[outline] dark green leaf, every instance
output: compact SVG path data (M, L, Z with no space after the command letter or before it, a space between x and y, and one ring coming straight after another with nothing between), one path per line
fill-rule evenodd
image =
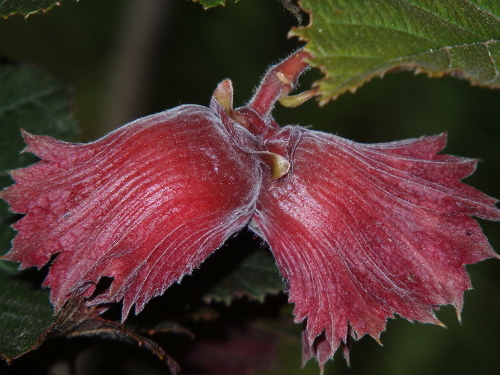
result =
M76 139L77 129L76 122L70 117L70 101L67 89L41 70L24 65L2 64L0 70L0 189L12 183L6 171L24 166L36 160L33 155L19 153L25 146L19 131L21 127L33 133L51 135L71 140ZM0 355L10 359L18 356L36 345L39 337L54 321L53 311L49 300L48 291L36 288L29 282L21 279L16 263L0 260ZM6 202L0 201L0 255L8 251L14 232L9 226L15 219L14 215L8 213Z
M4 267L6 261L0 261L0 356L9 359L15 358L34 347L37 343L40 335L51 326L55 319L49 299L48 291L35 288L28 282L11 276L12 272Z
M5 171L27 165L36 159L27 154L20 157L19 153L25 146L20 134L20 128L32 133L49 135L66 140L76 140L78 132L76 123L71 114L71 105L70 96L67 88L39 69L25 65L5 64L0 66L0 128L2 136L0 140L0 171Z
M237 265L235 269L228 275L219 281L210 292L205 297L205 301L221 301L230 304L233 299L245 296L251 299L263 302L267 294L276 294L283 290L284 286L284 282L280 276L273 257L266 251L258 250L251 253Z
M0 16L7 17L16 14L20 14L26 16L42 11L46 11L50 9L54 6L59 4L61 0L0 0Z
M4 64L0 66L0 189L12 183L7 171L28 165L37 159L29 153L23 154L19 153L25 146L20 133L21 128L35 134L45 134L68 140L76 140L78 132L76 121L71 117L71 100L67 88L39 69L27 65ZM12 215L8 213L6 202L0 201L0 255L6 253L14 233L9 227L12 220Z
M500 87L500 2L483 0L440 0L436 1L418 0L302 0L301 5L306 9L311 9L312 25L292 30L292 34L308 42L306 49L314 55L312 65L321 68L326 76L319 84L322 103L332 99L346 91L353 91L367 81L376 76L381 76L388 71L399 68L412 70L432 76L452 75L467 79L474 84L494 88Z
M206 9L212 8L213 7L220 6L220 5L224 6L226 2L225 0L192 0L199 3ZM234 0L235 3L239 1L240 0Z

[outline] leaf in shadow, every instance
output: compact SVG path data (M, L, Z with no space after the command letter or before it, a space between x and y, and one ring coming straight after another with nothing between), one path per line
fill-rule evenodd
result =
M31 283L17 277L12 277L13 272L5 261L0 261L0 359L4 359L8 362L37 346L39 336L54 323L53 311L48 298L48 291L34 288Z
M179 370L178 364L167 354L163 348L154 341L150 339L127 330L122 324L99 317L99 308L95 307L88 308L84 306L84 302L79 296L75 296L68 301L55 322L40 338L40 344L47 340L61 337L68 338L93 338L104 339L137 346L145 349L151 353L166 364L171 373L177 374Z

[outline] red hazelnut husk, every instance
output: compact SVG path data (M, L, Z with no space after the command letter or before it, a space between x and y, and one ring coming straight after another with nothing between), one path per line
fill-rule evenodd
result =
M378 340L387 320L397 314L410 320L440 324L433 311L441 305L451 304L461 312L464 291L471 287L464 265L496 256L473 217L500 221L500 211L495 205L496 201L460 181L474 172L477 160L439 154L446 144L445 134L382 144L360 144L333 135L297 126L279 127L270 114L276 100L292 107L315 95L314 89L295 96L289 96L300 74L308 67L309 54L301 49L268 71L254 97L245 107L233 109L231 81L225 79L215 91L210 107L185 105L137 120L88 145L68 143L48 137L23 133L27 149L42 159L37 164L11 172L16 183L0 193L14 212L26 215L13 225L18 232L5 259L21 262L21 268L44 266L55 256L44 285L51 288L51 300L57 312L76 291L92 306L123 301L123 320L134 305L137 314L148 301L197 268L207 257L238 231L248 227L268 243L286 284L290 302L295 303L295 322L304 322L304 361L315 355L321 366L342 346L347 356L350 341L368 334ZM103 277L113 278L109 289L96 293L96 286Z

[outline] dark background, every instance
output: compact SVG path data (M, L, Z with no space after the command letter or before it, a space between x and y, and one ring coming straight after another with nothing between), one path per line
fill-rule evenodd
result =
M211 94L218 82L227 77L232 79L235 90L235 106L241 105L248 100L264 71L300 45L297 40L287 40L286 33L297 21L275 0L246 0L208 11L188 0L81 0L79 4L67 0L46 14L38 14L25 19L19 15L0 21L0 55L16 61L39 64L73 89L75 97L74 113L82 128L82 137L85 141L96 139L110 130L135 118L187 103L208 104ZM451 78L433 79L410 73L398 73L375 79L358 90L356 94L346 94L322 108L312 101L296 109L277 108L274 115L280 124L312 125L314 129L329 131L360 142L388 141L449 131L448 153L482 159L477 172L466 181L491 196L500 197L500 92L470 86L467 82ZM382 335L383 348L369 338L364 338L351 350L351 366L349 370L339 354L327 365L325 374L404 374L500 374L500 262L491 260L468 267L475 290L466 292L461 325L457 320L452 307L444 307L438 315L449 329L396 319L389 321L387 332ZM300 327L288 335L282 335L277 345L278 358L272 368L258 374L318 374L317 366L312 361L301 371ZM160 373L153 357L143 353L134 358L135 351L109 344L103 351L109 353L109 360L132 364L123 373ZM70 345L60 355L52 354L44 358L62 364L54 375L68 373L64 363L67 352L91 351L103 344L90 340L76 344L54 343L47 351L58 352L61 346ZM494 248L500 250L500 228L497 223L480 222ZM320 75L318 71L311 71L303 79L303 88ZM291 319L291 308L285 308L280 315Z

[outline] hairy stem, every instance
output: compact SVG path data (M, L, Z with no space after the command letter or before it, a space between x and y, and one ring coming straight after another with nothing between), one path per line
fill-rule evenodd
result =
M307 59L311 57L310 53L300 49L278 64L270 68L264 77L257 91L249 103L247 107L252 109L257 112L260 116L265 117L269 115L277 100L288 95L289 92L294 88L297 83L298 78L309 66Z

